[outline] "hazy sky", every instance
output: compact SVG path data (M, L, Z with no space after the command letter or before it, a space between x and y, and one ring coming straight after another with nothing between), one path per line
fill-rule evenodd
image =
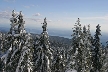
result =
M10 24L9 19L11 16L11 11L14 9L16 12L17 14L21 10L24 15L24 19L26 23L26 27L36 27L41 28L42 24L41 24L46 16L48 24L48 26L49 30L51 28L57 28L68 30L72 30L72 28L76 21L78 17L80 18L81 22L82 25L86 25L90 24L91 26L91 30L95 30L95 26L100 23L102 32L107 32L108 30L108 0L0 0L0 24L4 24L5 25Z

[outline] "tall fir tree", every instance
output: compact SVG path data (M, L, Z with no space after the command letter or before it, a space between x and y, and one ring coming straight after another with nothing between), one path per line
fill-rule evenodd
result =
M53 56L52 58L52 50L50 45L49 38L47 30L46 26L47 27L46 17L44 20L44 22L42 28L43 28L43 32L41 33L40 37L38 37L34 45L34 64L35 66L34 71L41 72L51 72L52 60Z
M100 30L101 32L100 28L99 23L96 27L96 31L94 36L93 47L94 47L93 50L94 48L93 53L92 59L93 63L93 69L90 71L95 72L102 72L100 70L102 66L101 61L101 57L100 59L101 55L101 48L100 37L99 36L101 35Z
M88 31L84 25L83 30L83 36L84 48L82 52L83 52L83 58L82 62L83 60L82 66L83 64L83 70L81 71L86 72L90 72L91 66L92 66L91 63L92 65L91 56L91 45L92 47L91 40L91 36L90 29L90 25L88 25Z
M11 25L10 31L7 35L6 39L6 43L5 47L7 47L7 51L5 53L1 58L1 60L2 60L4 64L3 71L6 72L31 72L32 70L32 47L33 49L32 44L32 38L30 34L28 32L27 34L24 27L25 21L23 20L23 16L20 10L20 13L17 17L16 15L14 9L12 12L12 18L10 19Z
M84 46L83 40L82 37L83 39L83 34L80 22L80 21L79 17L78 19L74 26L76 27L72 28L75 30L73 30L73 34L72 37L73 35L72 42L72 47L70 51L70 53L73 53L71 55L73 56L69 56L70 58L69 59L73 60L71 64L71 68L73 68L79 72L82 72L82 63L83 57L82 59L83 55L82 57L83 54L82 53Z

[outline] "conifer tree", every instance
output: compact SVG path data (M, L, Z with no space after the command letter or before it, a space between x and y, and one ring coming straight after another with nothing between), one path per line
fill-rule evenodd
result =
M101 59L102 63L101 61L102 65L101 72L108 72L108 45L107 47L108 43L105 47L105 48L100 49L102 50L101 55ZM107 43L107 42L106 41L106 43Z
M27 34L24 27L25 21L23 20L23 16L20 10L20 13L17 17L14 11L13 9L12 14L12 18L10 19L11 25L10 31L7 35L6 39L6 43L5 47L7 47L7 51L5 53L1 58L1 60L2 60L4 64L3 67L4 65L3 70L5 72L31 72L32 70L32 47L33 49L32 44L32 39L30 34L28 32ZM18 16L18 20L17 18Z
M40 37L38 37L35 43L34 48L34 62L35 66L34 71L41 72L51 72L51 68L52 64L51 61L52 63L52 50L50 46L49 38L48 33L46 28L47 26L46 18L45 17L44 22L42 28L43 28L43 32L41 33Z
M84 44L83 55L83 61L82 59L83 63L82 62L83 66L83 72L90 72L91 66L92 66L91 63L92 65L91 56L91 45L92 47L91 41L91 37L90 30L90 26L88 24L88 31L84 25L83 30L83 40Z
M3 55L6 49L4 45L5 41L5 37L4 39L5 33L4 35L1 31L0 34L0 57ZM0 71L2 71L4 63L1 61L1 58L0 61Z
M54 58L52 64L52 72L65 72L66 66L66 60L65 55L65 51L63 47L63 46L62 44L60 48L60 46L58 47L57 48L55 52L54 53Z
M72 42L72 50L70 50L70 53L74 53L69 55L73 55L68 57L71 57L69 59L73 60L71 64L71 68L73 68L79 72L82 72L82 58L83 60L82 56L82 52L84 47L83 41L82 37L83 39L83 34L80 22L80 20L78 17L77 24L76 22L74 26L76 27L72 28L75 30L73 30L73 34L72 37L73 35Z
M94 48L93 53L94 53L92 57L93 64L93 68L92 71L95 72L102 72L100 70L102 66L100 56L101 58L101 48L100 37L99 36L101 35L100 30L101 32L100 28L99 23L96 27L96 31L94 37L93 46Z

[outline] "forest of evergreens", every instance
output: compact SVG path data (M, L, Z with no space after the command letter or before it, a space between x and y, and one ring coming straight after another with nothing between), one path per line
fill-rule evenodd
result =
M71 41L67 39L66 42L68 43L63 43L63 40L59 41L60 42L49 39L49 37L47 29L47 20L45 17L42 27L43 31L38 35L34 35L30 33L26 32L26 30L24 26L25 22L23 18L21 11L17 17L13 9L12 14L12 18L10 18L11 26L10 30L6 33L0 33L0 72L71 72L108 72L108 49L108 44L106 44L103 48L100 40L101 32L101 26L98 24L97 23L96 30L94 36L91 35L90 29L90 25L86 26L82 26L80 23L80 19L78 17L78 19L72 28L73 29L72 33L74 33L71 35L72 37ZM60 38L56 39L59 40L59 39ZM108 43L107 41L106 43Z

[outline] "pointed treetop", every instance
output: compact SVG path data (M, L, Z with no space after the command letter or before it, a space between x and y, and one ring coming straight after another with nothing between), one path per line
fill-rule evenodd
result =
M100 30L101 32L100 27L102 26L99 26L99 24L96 26L97 30L96 28L96 33L99 35L101 35Z
M84 24L84 28L87 28L85 26Z
M45 16L44 23L46 23L46 18Z
M22 11L20 11L20 14L22 14Z
M102 26L99 26L99 23L96 27L96 28L100 28Z
M44 22L42 27L44 32L45 30L46 32L47 23L46 18L45 16Z
M77 22L80 22L80 19L78 18Z
M21 10L19 16L22 17L23 17L22 12Z
M90 23L88 26L88 31L90 28Z
M12 12L12 16L15 17L16 15L14 9Z
M83 30L86 31L86 28L84 24Z
M102 31L100 29L101 26L99 26L99 23L96 27L98 31Z
M85 24L83 28L83 33L85 33L86 35L87 31Z
M77 21L76 20L77 23L75 24L79 24L77 25L81 26L79 17Z

